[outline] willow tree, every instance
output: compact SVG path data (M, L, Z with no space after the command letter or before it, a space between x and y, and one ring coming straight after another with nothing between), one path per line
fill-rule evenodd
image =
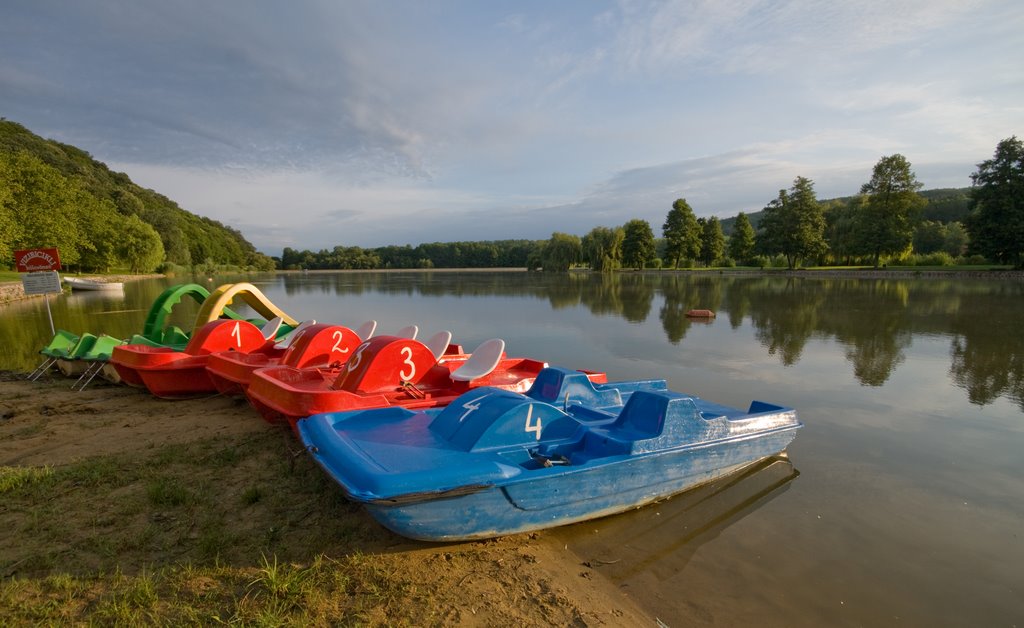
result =
M581 239L577 236L558 232L554 232L543 248L541 255L542 265L545 271L563 272L568 270L571 265L579 261L581 257Z
M611 228L605 227L595 227L583 237L581 243L583 260L588 263L591 269L605 272L617 269L621 266L622 254L622 244L624 237L624 230L620 227Z

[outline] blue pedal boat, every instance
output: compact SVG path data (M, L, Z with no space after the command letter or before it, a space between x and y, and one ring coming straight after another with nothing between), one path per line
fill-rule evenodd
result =
M667 390L664 380L592 384L583 373L559 368L544 369L526 395L484 386L463 394L446 407L416 411L394 408L319 414L298 421L299 437L319 465L340 485L350 500L361 502L382 525L403 536L426 541L450 541L486 538L562 525L626 511L708 482L784 451L801 426L793 409L757 401L745 412Z

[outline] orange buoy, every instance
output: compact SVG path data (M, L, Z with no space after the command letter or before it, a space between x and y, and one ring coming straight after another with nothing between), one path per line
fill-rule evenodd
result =
M685 315L686 317L697 318L715 318L716 314L712 311L707 309L694 309L686 312Z

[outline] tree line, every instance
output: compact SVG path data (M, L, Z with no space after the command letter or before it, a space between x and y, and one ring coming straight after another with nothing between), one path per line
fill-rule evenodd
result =
M500 240L496 241L472 241L424 243L414 247L410 245L400 246L394 245L370 248L336 246L332 249L322 249L316 252L305 250L300 251L286 247L278 263L278 267L285 270L354 269L417 269L442 268L496 268L509 267L522 268L528 265L529 261L544 245L544 241L524 240Z
M886 260L904 260L916 253L928 265L946 265L970 255L968 262L1010 264L1021 267L1024 250L1024 144L1014 136L999 142L994 157L979 164L967 200L967 213L962 221L924 220L923 211L928 203L909 161L900 153L881 158L856 197L820 202L815 195L813 180L798 176L759 212L756 227L743 211L730 221L731 232L727 238L718 217L698 218L686 199L676 199L662 226L662 240L657 239L649 222L633 218L620 227L596 227L582 237L556 232L540 249L535 260L547 270L564 270L578 263L599 271L629 268L754 265L764 267L778 259L791 270L808 262L818 265L882 264ZM944 195L931 216L955 215L956 198Z
M237 230L213 220L192 214L158 193L134 184L127 175L112 171L81 149L37 136L21 125L0 118L0 267L13 265L13 250L43 246L59 248L63 266L85 271L106 271L124 269L134 272L149 272L167 266L223 265L260 270L272 270L275 264L271 258L258 252Z

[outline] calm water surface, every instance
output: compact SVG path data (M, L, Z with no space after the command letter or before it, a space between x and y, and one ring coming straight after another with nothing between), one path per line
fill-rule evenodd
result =
M543 359L555 365L606 370L611 379L665 377L672 389L743 408L754 398L794 406L805 424L785 458L771 460L749 472L635 512L550 531L542 536L568 548L670 625L861 625L1024 626L1024 325L1024 284L1018 281L944 280L883 280L623 274L612 276L432 272L428 273L347 273L268 276L254 281L274 302L295 317L354 325L375 318L382 334L415 322L424 337L446 328L468 349L491 337L505 338L509 354ZM148 305L173 279L128 283L124 296L70 295L51 299L56 326L123 336L140 331ZM31 369L50 334L42 299L0 308L0 348L3 368ZM684 317L690 308L713 308L719 316L709 324ZM185 326L196 309L179 314Z

